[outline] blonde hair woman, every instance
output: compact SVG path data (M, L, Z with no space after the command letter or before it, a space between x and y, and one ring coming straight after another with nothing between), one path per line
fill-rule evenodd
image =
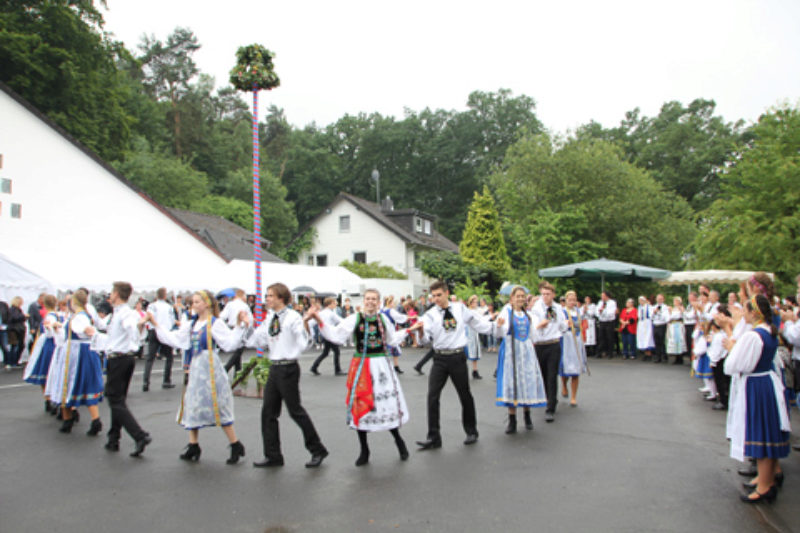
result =
M481 357L481 345L478 332L471 328L467 327L466 330L468 339L466 348L467 350L467 357L472 363L472 375L473 379L482 379L482 377L478 371L478 361ZM478 311L478 296L474 294L468 298L467 305L468 308L474 311Z
M568 328L563 337L562 357L559 372L562 383L562 396L567 397L567 383L571 378L570 397L570 407L577 407L577 394L580 374L588 372L586 354L581 333L581 316L576 293L569 290L565 295L565 305L564 312L567 320Z

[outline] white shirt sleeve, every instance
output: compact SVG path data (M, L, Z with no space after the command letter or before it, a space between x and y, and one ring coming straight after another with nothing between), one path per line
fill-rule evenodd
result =
M162 343L178 349L187 350L190 348L191 340L191 334L192 320L186 320L181 323L179 330L169 330L167 329L159 323L158 327L155 329L158 340Z
M242 345L242 339L244 331L242 327L229 328L223 319L216 319L212 326L212 337L222 351L229 352L236 350Z
M344 344L352 335L355 329L358 316L358 314L352 314L338 323L334 323L331 321L323 320L323 326L320 331L324 338L330 342L339 345Z
M724 367L725 374L732 375L742 373L750 373L755 367L760 359L763 347L763 342L759 334L754 331L749 331L743 335L736 343L726 359Z
M495 326L494 322L490 321L489 316L481 315L476 311L474 311L462 305L462 315L466 325L474 329L480 334L489 335L493 334Z

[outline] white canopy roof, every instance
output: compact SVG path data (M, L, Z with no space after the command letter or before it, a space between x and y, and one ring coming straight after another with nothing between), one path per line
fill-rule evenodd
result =
M703 283L708 284L736 284L748 280L753 275L754 271L714 270L703 270L699 271L694 271L674 272L667 278L658 282L662 285L690 285ZM774 279L774 273L767 273L773 281Z
M2 255L0 255L0 300L8 302L15 296L19 296L23 298L24 306L36 300L39 294L45 292L50 293L54 292L53 287L47 280L19 265Z
M261 263L262 294L270 284L280 282L288 286L290 290L296 287L303 286L310 286L318 293L330 293L339 294L345 292L353 294L360 292L360 287L363 283L362 278L343 267L325 267L280 263ZM216 280L213 287L205 287L217 291L230 287L239 287L249 294L255 294L255 267L253 261L245 260L233 260L225 267L222 275Z

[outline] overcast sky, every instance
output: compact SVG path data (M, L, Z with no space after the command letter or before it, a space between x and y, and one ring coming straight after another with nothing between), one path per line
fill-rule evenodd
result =
M404 109L464 109L470 91L506 89L535 98L538 116L549 130L562 133L594 119L607 127L617 125L627 111L639 106L645 115L655 116L664 102L677 99L685 104L698 97L716 100L718 113L730 122L741 118L751 122L771 106L784 102L796 105L800 99L800 1L795 0L547 1L339 0L305 1L107 0L106 29L133 50L144 33L163 39L177 26L193 29L203 48L194 56L201 71L215 76L218 88L227 83L238 46L259 43L276 53L275 65L282 82L278 89L260 93L262 111L269 103L284 108L288 120L298 127L313 122L326 126L347 113L374 112L402 117Z

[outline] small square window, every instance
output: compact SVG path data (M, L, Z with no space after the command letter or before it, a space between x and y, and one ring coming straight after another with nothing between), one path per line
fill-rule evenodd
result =
M312 255L308 255L307 260L307 264L311 266L315 265L314 264L314 256Z
M342 232L349 232L350 230L350 217L349 215L339 216L339 231Z
M12 203L11 206L11 217L14 218L21 218L21 204L16 204Z
M366 252L354 252L353 257L353 261L357 263L366 264Z
M327 266L327 255L317 255L316 258L316 266Z
M5 193L11 194L12 192L12 182L11 180L6 178L2 178L1 180L0 178L0 192Z
M428 235L431 235L431 230L432 232L431 225L431 221L427 220L425 220L424 223L424 233Z
M422 232L423 230L423 226L422 221L419 217L415 217L415 228L416 232Z

